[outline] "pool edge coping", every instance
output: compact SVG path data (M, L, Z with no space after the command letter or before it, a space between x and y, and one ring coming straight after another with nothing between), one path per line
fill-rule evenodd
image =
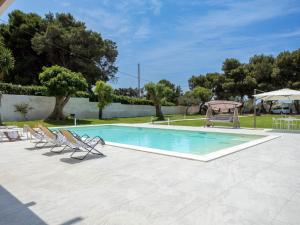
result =
M113 142L106 142L107 145L117 147L138 151L146 152L150 153L163 155L192 160L196 160L206 162L214 160L240 151L249 148L272 140L281 137L278 135L260 134L255 134L264 136L263 137L230 147L221 149L204 155L200 155L178 152L173 152L165 150L154 148L145 147L133 145L124 144ZM115 126L126 126L147 128L158 129L180 130L191 131L203 131L203 127L185 127L183 126L179 128L177 127L171 127L167 125L159 125L147 124L143 123L131 124L118 123L116 124L106 124L84 125L73 126L55 127L51 127L55 129L60 128L66 128L83 127L112 125ZM224 133L235 134L237 129L231 130L226 131L220 130L209 130L212 128L209 128L204 131L205 132ZM246 135L256 135L254 134L244 133ZM248 131L254 131L249 129L248 129ZM243 129L238 129L240 131Z
M190 154L188 153L174 152L153 148L144 147L133 145L123 144L112 142L106 142L107 145L117 147L123 148L150 153L168 156L192 160L196 160L206 162L214 160L243 150L252 147L272 140L281 137L279 136L271 135L269 136L263 137L255 140L249 141L245 143L241 144L231 147L221 149L214 152L203 155Z

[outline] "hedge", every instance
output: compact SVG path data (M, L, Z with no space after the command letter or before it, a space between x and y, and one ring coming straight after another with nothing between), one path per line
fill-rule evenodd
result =
M153 105L153 102L149 100L146 99L133 97L125 96L114 95L114 98L113 102L117 102L119 103L126 104L143 105ZM170 102L165 101L161 104L164 106L173 106L176 105Z
M0 91L3 93L1 94L6 94L25 95L34 95L43 96L47 96L47 88L42 86L24 86L12 84L6 83L0 83Z
M47 88L43 86L24 86L6 83L1 83L0 81L0 92L3 94L27 95L42 96L47 96ZM131 97L127 96L113 95L113 102L118 103L124 104L145 105L153 105L153 102L149 100L142 98ZM96 95L87 93L87 92L80 91L75 94L75 97L81 97L88 98L91 100L89 101L98 102L97 97ZM164 101L163 104L165 106L174 106L175 104L168 102Z
M3 94L25 95L42 96L48 96L47 89L46 87L42 86L23 86L14 84L6 83L1 83L0 81L0 92ZM89 98L89 94L87 92L79 91L73 96L77 97L80 97Z
M132 97L126 96L114 95L113 103L114 102L115 102L123 104L127 104L142 105L153 105L153 102L149 100L141 98Z

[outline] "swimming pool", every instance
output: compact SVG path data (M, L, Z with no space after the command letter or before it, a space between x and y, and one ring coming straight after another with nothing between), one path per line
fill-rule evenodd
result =
M246 148L250 144L254 145L261 141L266 139L266 136L258 135L224 133L197 131L153 128L118 125L103 125L99 126L72 127L67 129L80 135L87 134L90 136L101 136L108 144L122 147L168 155L202 160L206 161L212 158L210 154L226 149L230 151L236 150L236 146Z

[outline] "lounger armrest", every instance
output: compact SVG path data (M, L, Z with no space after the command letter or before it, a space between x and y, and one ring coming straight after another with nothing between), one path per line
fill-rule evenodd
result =
M90 138L90 136L86 134L84 134L79 137L83 138Z
M87 143L87 144L91 142L95 142L100 143L103 145L105 145L105 141L100 137L98 136L96 136L92 138L87 140L85 143Z
M73 135L81 139L84 138L90 138L90 136L86 134L80 135L74 132L69 131L73 134Z

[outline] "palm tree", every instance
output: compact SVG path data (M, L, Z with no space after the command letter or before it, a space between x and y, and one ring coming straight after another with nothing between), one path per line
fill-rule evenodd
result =
M0 80L2 80L4 79L4 75L7 75L9 72L9 70L13 69L15 61L12 53L10 49L4 47L4 46L0 41Z
M158 83L156 84L152 82L145 84L145 88L149 97L149 98L153 103L155 107L156 111L156 117L158 117L158 120L164 120L164 116L162 111L161 106L164 101L166 101L166 98L172 91L169 87L164 84Z

